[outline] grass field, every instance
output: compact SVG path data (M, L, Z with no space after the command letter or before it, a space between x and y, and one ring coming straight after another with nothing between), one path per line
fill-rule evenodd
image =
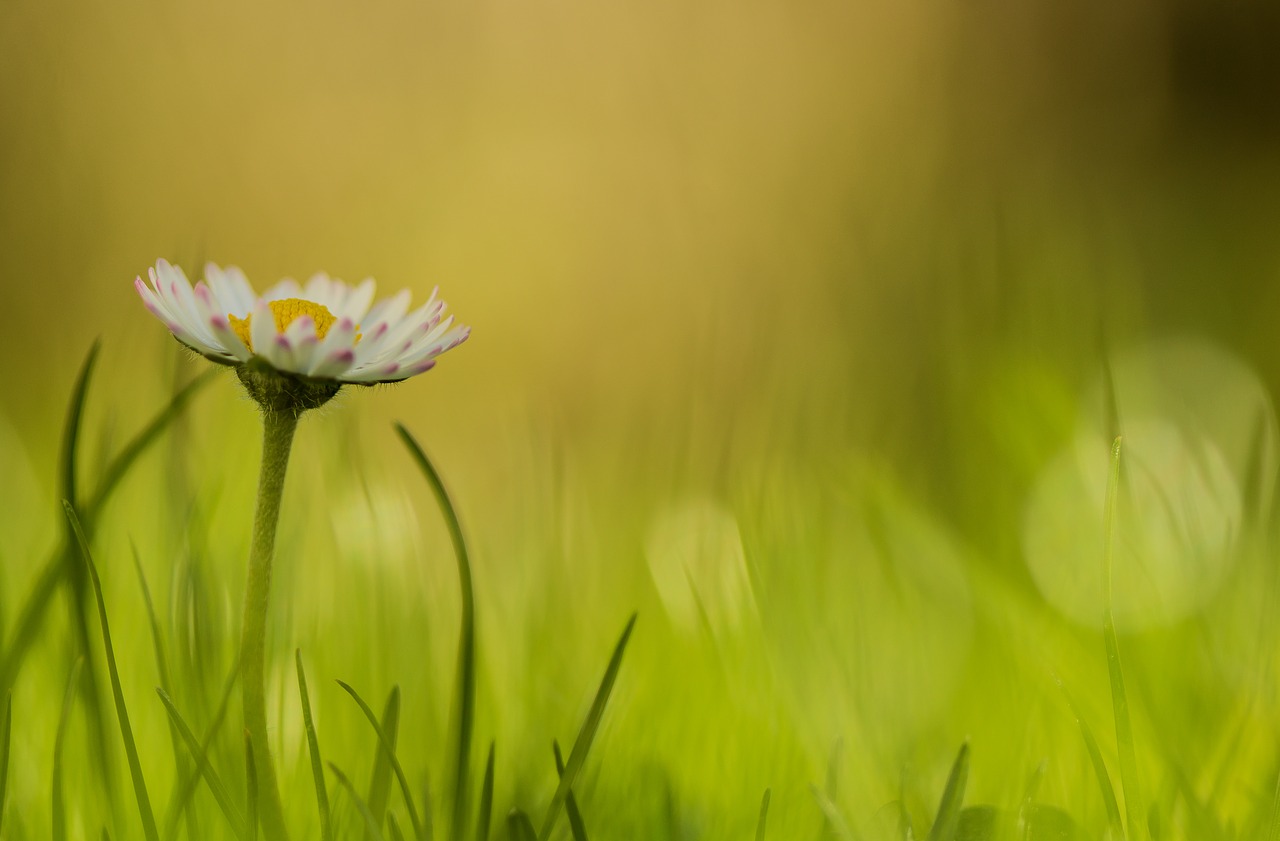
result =
M456 500L474 574L474 706L459 694L460 575L443 512L404 432L358 426L354 404L383 396L363 389L306 418L285 498L268 639L270 726L288 821L296 837L324 837L306 720L313 719L333 837L472 837L487 824L495 837L700 838L1270 838L1275 825L1274 576L1269 554L1275 425L1257 381L1222 351L1194 342L1153 346L1136 357L1154 372L1180 371L1138 382L1132 354L1113 367L1114 403L1139 418L1163 405L1172 438L1138 420L1117 462L1103 437L1086 432L1040 472L1022 508L1004 513L1031 568L1018 575L962 539L909 494L887 465L852 453L774 454L758 438L802 433L758 420L726 443L713 476L686 460L665 473L648 463L659 449L639 435L631 449L596 448L589 439L498 441L510 471L479 482L443 457L437 465ZM61 460L8 441L3 663L13 692L6 728L4 838L148 838L135 790L144 783L159 837L247 838L246 762L234 676L256 448L251 446L254 412L232 377L178 354L172 398L154 386L126 405L87 373L62 435ZM73 499L94 559L141 779L130 774L91 577L54 500ZM1108 610L1104 521L1114 509L1115 610ZM1200 365L1217 397L1208 407L1178 397ZM558 793L553 743L577 775ZM368 717L376 718L403 771L394 774ZM470 731L461 800L455 787L462 731ZM32 466L60 463L56 486ZM309 711L299 699L299 668L307 680ZM1213 436L1251 429L1246 442ZM194 778L198 756L214 773Z

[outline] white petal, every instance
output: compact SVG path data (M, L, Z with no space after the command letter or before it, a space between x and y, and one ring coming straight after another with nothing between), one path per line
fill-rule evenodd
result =
M220 306L220 301L215 299L213 293L205 283L201 282L195 288L195 298L200 309L203 322L208 329L216 344L221 356L240 361L247 361L251 354L238 336L231 328L228 318Z
M348 318L359 325L368 313L375 293L376 285L371 278L365 280L353 289L349 290L343 301L336 302L337 310L330 306L331 311L337 319Z
M309 316L304 315L294 320L287 328L284 334L293 351L293 367L288 369L296 373L304 374L310 369L319 341L316 335L314 320Z
M291 278L285 278L270 288L263 294L262 299L269 302L291 298L298 298L302 297L302 291L297 281Z
M205 268L205 280L220 305L221 315L232 314L242 318L252 311L256 298L252 289L242 271L235 266L222 269L210 261Z
M267 356L267 350L272 344L277 333L275 326L274 315L269 306L268 302L264 299L257 302L254 309L250 326L251 341L254 349L254 353L261 356Z
M336 375L330 371L339 357L347 360L339 370L344 371L351 367L355 360L354 342L355 332L355 324L349 319L342 319L330 327L329 331L316 349L312 359L309 374L316 377L331 377Z

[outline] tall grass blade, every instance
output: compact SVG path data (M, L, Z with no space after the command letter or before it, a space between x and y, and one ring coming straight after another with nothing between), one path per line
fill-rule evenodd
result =
M366 802L361 798L348 778L333 762L328 762L328 766L342 788L346 790L360 815L364 821L369 834L375 841L385 841L377 821Z
M87 354L77 375L64 424L59 463L59 490L62 499L68 500L75 504L79 503L77 478L78 447L81 434L83 414L88 388L101 346L101 339L96 339Z
M247 787L246 798L246 835L247 841L256 841L258 833L259 813L258 803L259 793L257 771L253 748L251 735L246 728L244 735L244 740L246 763L246 783Z
M6 801L12 725L12 695L9 691L6 695L6 701L3 719L0 722L0 831L4 825L4 813Z
M83 662L83 657L76 659L71 670L64 696L56 732L53 762L52 801L52 841L66 841L66 818L63 791L63 748L66 730L69 725L70 714L73 707L79 678Z
M156 659L161 688L167 693L172 692L170 675L159 622L155 612L151 594L136 545L131 545L132 556L142 595L153 642L154 654ZM175 779L182 780L189 776L187 758L181 743L181 737L174 722L170 720L169 724L170 738L174 755L175 769ZM203 834L199 831L196 813L191 810L186 810L188 838L200 838ZM166 815L172 815L175 811L177 798L182 794L179 786L174 786L171 791L169 803L166 809ZM165 838L170 837L166 831Z
M491 741L487 756L485 772L482 785L478 813L475 837L476 841L488 841L491 824L495 774L495 742Z
M1108 819L1109 830L1113 841L1124 839L1124 823L1112 783L1096 739L1092 731L1063 682L1055 674L1054 679L1063 693L1066 702L1081 731L1082 737L1099 785Z
M1113 442L1105 504L1104 525L1105 538L1104 557L1105 579L1105 600L1104 635L1114 714L1122 789L1124 793L1129 841L1141 841L1148 836L1144 819L1146 812L1142 796L1136 758L1135 744L1113 616L1113 574L1115 522L1120 480L1122 439L1118 436Z
M108 669L121 733L125 748L139 812L147 841L159 841L158 833L129 720L111 641L107 614L99 577L80 523L74 509L69 501L64 500L64 508L81 553L87 566L96 599Z
M307 685L300 650L295 651L296 668L305 730L320 818L322 841L333 841L333 834L329 800L323 773L323 764L312 714Z
M395 775L405 801L415 836L418 841L426 841L428 836L419 817L406 776L396 754L395 747L395 730L398 719L399 694L397 687L388 699L387 709L390 713L393 696L395 700L396 720L392 722L390 727L380 724L372 709L350 685L340 680L338 685L353 698L377 735L380 747L379 762L385 761ZM378 813L370 803L371 813L378 818ZM390 715L384 715L384 722L390 720ZM383 804L385 809L385 794Z
M167 693L158 688L157 692L173 724L177 729L196 765L194 772L187 778L188 782L178 787L182 794L177 800L177 808L182 808L189 798L196 780L203 777L221 811L238 837L243 838L247 836L245 821L234 804L228 790L208 759L208 747L225 711L225 696L213 723L206 735L204 743L199 742ZM171 813L166 822L166 837L172 837L177 815ZM234 684L234 680L228 680L228 691Z
M538 837L540 841L548 841L560 811L584 762L603 716L606 705L616 679L628 641L636 621L636 614L632 614L615 648L593 701L576 739L557 788L549 805Z
M429 484L441 509L453 545L458 567L461 595L461 610L456 687L453 716L456 726L456 739L454 754L453 796L450 831L455 839L464 837L468 792L469 764L474 725L475 694L476 690L474 592L469 556L458 516L440 476L423 450L403 424L396 423L396 430Z
M969 747L967 741L961 747L951 769L940 803L936 817L928 837L929 841L951 841L955 836L967 784L969 765Z
M756 841L765 841L766 835L767 820L771 796L771 789L766 788L763 795L759 812L755 837Z
M98 683L89 630L89 609L85 566L77 561L74 537L67 531L68 540L63 544L62 559L65 580L69 583L73 604L72 625L78 647L85 660L82 670L82 688L87 708L87 719L99 772L109 789L114 789L114 775L107 732L106 714L98 696ZM86 398L101 345L100 340L95 340L79 370L65 418L59 461L58 499L69 501L72 506L78 506L81 500L78 482L80 447Z
M394 812L388 812L386 816L388 830L391 837L391 841L405 841L403 833L396 818Z
M536 837L531 819L526 813L520 810L513 810L508 816L507 824L510 841L536 841Z
M570 790L565 799L565 809L574 841L588 841L584 823L572 790ZM564 777L565 767L558 741L553 740L553 751L558 777Z
M385 814L390 788L391 764L388 760L389 756L394 757L398 734L400 699L399 687L394 685L385 702L378 740L367 800L371 812L381 826Z

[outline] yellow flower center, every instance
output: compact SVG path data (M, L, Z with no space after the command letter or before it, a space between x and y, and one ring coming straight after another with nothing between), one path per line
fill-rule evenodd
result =
M293 321L303 316L310 316L315 324L315 332L318 339L323 339L332 325L336 322L336 318L324 305L298 298L290 298L269 302L277 333L283 333ZM252 312L242 319L230 314L228 316L233 331L245 344L249 350L253 351L251 336L251 326Z

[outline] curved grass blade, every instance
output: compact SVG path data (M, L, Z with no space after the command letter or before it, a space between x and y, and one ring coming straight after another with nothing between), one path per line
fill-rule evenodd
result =
M247 820L246 825L248 841L256 841L258 830L258 804L259 788L251 735L246 728L244 735L244 741L246 761L246 812Z
M1096 739L1070 693L1061 679L1054 674L1053 678L1063 693L1071 713L1079 725L1084 742L1098 781L1108 819L1108 824L1112 839L1125 839L1124 824L1119 808L1118 801Z
M361 798L348 778L334 762L327 762L329 769L335 776L342 788L346 790L357 810L365 822L367 830L375 841L385 841L377 822L365 801Z
M101 339L95 339L83 362L76 379L64 424L64 430L61 445L59 475L59 489L62 498L70 501L74 504L78 501L77 473L78 447L87 392L101 344Z
M424 841L427 837L415 806L407 779L395 751L395 736L394 731L390 733L380 724L373 711L352 686L338 679L339 686L351 696L374 729L382 749L379 756L386 761L395 775L405 801L416 840ZM398 710L398 688L393 692ZM371 813L377 816L377 812L370 806ZM391 702L389 697L388 708Z
M512 841L536 841L536 837L531 820L527 814L520 810L513 810L508 816L507 823L509 836Z
M1122 439L1118 437L1113 441L1104 512L1104 544L1105 598L1104 635L1115 723L1121 782L1125 798L1125 810L1130 841L1141 841L1147 834L1143 818L1146 812L1143 802L1136 758L1135 745L1113 614L1113 575L1115 522L1120 480Z
M940 803L937 815L928 837L930 841L951 841L955 837L967 783L969 764L969 747L967 742L962 745L954 762Z
M305 730L320 817L322 841L332 841L333 835L329 799L323 773L323 764L320 752L316 730L314 725L300 649L295 652L296 668Z
M584 823L574 793L570 790L565 799L565 809L574 841L586 841L587 837ZM565 767L558 741L553 740L553 751L558 777L564 777Z
M453 798L450 829L454 838L464 837L468 790L469 764L474 725L474 713L476 688L474 593L469 557L458 516L439 474L420 446L403 424L397 423L395 429L429 484L439 504L449 532L458 565L461 594L461 612L455 705L453 717L457 724L454 757Z
M69 724L70 713L73 706L83 661L83 657L78 657L72 667L65 691L56 733L53 762L52 803L52 830L51 834L53 841L66 841L66 819L63 792L63 778L62 757L66 730Z
M144 780L136 745L133 738L112 645L105 603L102 594L101 583L80 523L74 509L69 501L64 500L64 508L81 553L87 566L96 599L107 663L120 729L125 748L139 812L147 841L159 841L158 832Z
M538 839L542 841L548 841L560 811L584 762L598 728L618 673L626 646L636 621L636 614L632 614L615 648L591 706L575 741L558 786L548 807Z
M198 742L193 733L164 689L157 688L157 693L165 707L171 721L185 743L196 765L195 771L187 778L188 782L178 788L182 795L176 801L181 809L189 798L196 781L203 776L220 809L238 838L246 838L246 824L233 803L230 794L209 761L207 753L208 747L225 711L228 692L224 696L214 721L206 735L205 743ZM171 813L166 823L166 836L172 836L176 822L176 814ZM234 684L234 678L228 681L228 691Z
M767 819L771 797L771 789L766 788L763 795L758 817L756 833L755 837L757 841L765 841L766 833Z
M381 825L385 816L390 785L391 765L387 756L394 756L398 735L400 700L399 686L393 686L384 705L384 710L381 722L381 733L378 739L379 744L375 751L374 767L372 771L367 802L376 821Z
M12 695L10 691L6 696L6 702L3 720L0 723L0 829L3 829L3 819L6 800L12 724Z
M495 742L491 741L488 752L480 799L475 837L477 841L487 841L490 833L494 788L495 768Z

